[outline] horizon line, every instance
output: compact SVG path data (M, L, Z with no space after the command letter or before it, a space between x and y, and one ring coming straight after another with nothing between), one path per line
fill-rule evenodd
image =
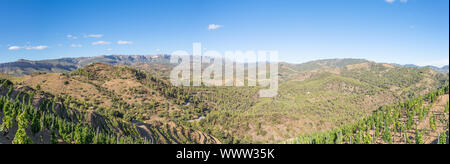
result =
M406 66L410 65L420 67L435 67L442 68L450 65L449 63L440 66L431 64L427 65L415 64L411 63L407 64L401 64L393 62L381 62L364 58L317 58L319 59L315 59L303 62L290 62L284 61L280 59L278 63L284 63L296 65L303 64L316 61L327 60L343 60L347 59L360 60L366 60L367 62L371 62L383 64L389 64L393 65ZM66 57L52 58L36 60L22 59L18 59L14 61L2 62L0 62L0 64L5 64L17 62L23 60L28 61L32 61L34 62L52 60L66 59L85 58L90 58L106 56L170 56L173 54L107 54L101 54L103 55L88 56L70 57Z

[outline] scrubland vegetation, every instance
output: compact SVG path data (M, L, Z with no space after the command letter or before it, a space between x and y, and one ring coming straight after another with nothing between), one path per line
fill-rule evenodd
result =
M89 61L80 60L85 67L63 73L40 72L20 77L2 74L1 88L0 115L0 143L72 143L76 144L125 143L313 143L346 143L446 143L442 140L448 136L448 113L448 102L443 100L448 97L448 74L438 73L428 68L408 68L356 59L339 59L315 61L298 65L283 63L280 67L280 83L278 96L271 98L258 98L259 87L174 87L168 80L168 73L172 65L168 64L165 57L161 56L154 63L148 64L144 62L132 64L130 60L124 57L95 59L111 64L117 59L120 64L114 66L100 63L88 64ZM147 57L141 60L146 61L153 58Z

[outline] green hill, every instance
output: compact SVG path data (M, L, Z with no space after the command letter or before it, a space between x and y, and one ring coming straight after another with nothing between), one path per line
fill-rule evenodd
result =
M67 105L68 109L81 113L79 122L60 118L72 124L87 128L96 132L96 125L101 125L107 134L113 134L117 137L130 138L151 143L279 143L296 137L331 130L354 123L362 118L367 118L381 106L396 104L409 99L422 96L448 84L448 74L439 73L429 68L413 68L372 62L360 59L340 59L322 60L299 64L280 63L280 82L278 96L271 98L260 98L257 93L262 87L173 87L167 79L173 65L168 64L167 56L157 56L105 56L85 58L51 60L44 62L49 66L40 73L36 73L37 68L24 73L22 68L9 67L4 64L0 68L22 73L18 76L3 74L0 77L14 82L14 90L25 87L30 89L30 93L44 93L52 97L59 97L56 102ZM68 69L59 73L52 67L56 64L73 66L77 69ZM1 138L11 143L16 133L6 130L8 138ZM123 124L133 130L133 135L126 133L118 126ZM74 142L57 135L59 143ZM90 116L108 121L92 121L94 125L89 124ZM7 92L3 94L4 101L14 101L14 98L6 98ZM18 126L18 123L13 121L10 126ZM19 114L11 115L16 120ZM38 65L42 60L30 65ZM38 140L31 136L32 141ZM31 134L28 130L27 137ZM41 111L39 115L45 115Z
M423 97L417 97L395 105L390 105L384 106L369 116L359 120L352 124L350 124L328 131L299 136L286 142L286 143L303 144L394 144L448 144L449 116L449 99L448 94L449 90L448 85L438 90L430 93Z
M23 77L24 81L14 84L8 80L1 80L0 100L0 107L1 143L73 143L77 144L90 143L203 143L213 144L221 141L207 134L176 124L168 119L164 118L160 111L178 111L174 99L166 98L164 94L159 95L158 85L163 85L163 82L157 83L157 79L150 78L155 82L143 84L138 80L147 79L147 75L131 68L123 67L114 67L103 64L93 64L69 74L61 74L47 73ZM125 86L128 88L119 88Z
M202 94L204 103L210 106L211 110L207 113L205 118L192 126L200 130L211 133L216 136L224 136L224 142L253 143L271 143L285 140L301 134L307 134L331 129L351 123L360 118L366 117L383 105L395 104L413 97L422 96L448 83L448 75L437 73L428 68L408 68L357 60L344 61L338 60L325 60L323 61L311 62L306 65L315 65L306 69L297 69L306 67L284 63L280 64L282 80L279 89L278 96L274 98L260 98L256 96L258 87L223 88L193 88ZM323 63L332 63L330 67Z

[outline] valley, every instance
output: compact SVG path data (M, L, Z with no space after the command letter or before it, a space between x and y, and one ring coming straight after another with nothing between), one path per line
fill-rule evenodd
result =
M100 137L102 143L132 143L175 144L192 143L211 144L280 143L323 143L323 136L336 136L336 129L350 129L356 127L352 133L348 132L344 136L354 136L336 143L355 143L355 136L372 136L371 140L363 143L405 143L401 137L406 133L389 120L388 125L378 123L370 127L380 127L380 134L375 137L375 130L365 125L362 133L358 123L375 118L379 119L380 112L385 112L384 118L404 122L412 109L396 105L432 94L437 96L432 100L423 98L423 108L414 109L414 118L415 128L409 128L407 133L414 141L418 133L424 133L424 143L431 143L449 128L442 121L448 120L448 115L443 112L448 99L448 74L436 71L427 67L420 68L373 62L361 59L337 59L319 60L301 64L279 63L280 86L278 96L271 98L260 98L257 93L261 87L177 87L170 84L168 75L173 67L167 55L146 56L132 55L116 55L81 58L72 58L38 61L22 61L0 64L0 69L2 82L0 122L2 126L0 137L0 143L12 143L18 135L22 136L21 142L28 138L34 143L100 143ZM380 135L387 126L392 136L392 140L380 139ZM429 109L421 120L418 115L424 108ZM390 117L386 112L387 105L399 112L390 111ZM430 130L430 120L434 120L436 129ZM393 129L399 130L394 133Z

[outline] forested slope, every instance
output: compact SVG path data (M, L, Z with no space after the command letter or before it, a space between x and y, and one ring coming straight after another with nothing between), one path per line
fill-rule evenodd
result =
M71 102L66 106L76 111L84 111L83 115L102 116L112 122L123 122L128 124L143 138L153 143L279 143L299 136L330 130L353 123L357 120L368 117L381 106L396 104L409 99L423 96L447 84L448 86L448 74L438 73L428 68L409 68L357 59L337 59L313 61L303 64L280 63L280 82L278 96L271 98L260 98L257 93L263 87L176 87L169 82L167 77L172 65L167 63L167 56L102 56L88 58L56 60L50 62L67 62L80 64L76 69L66 73L48 73L44 72L21 76L4 75L0 76L15 82L15 89L27 87L37 93L45 93L59 97L60 102ZM87 64L97 61L102 63ZM12 140L14 136L7 137Z
M300 136L285 143L304 144L414 144L448 144L449 122L449 89L448 85L438 90L430 93L423 97L419 97L405 101L396 105L391 105L383 106L371 115L352 124L347 125L325 132L321 132Z
M120 113L114 112L110 114L100 111L98 106L69 97L54 96L49 93L32 89L26 86L17 86L8 80L1 79L0 84L0 142L5 144L10 143L20 144L25 143L36 143L55 144L59 143L82 144L155 144L162 143L166 144L171 143L210 143L208 144L220 143L220 141L213 137L204 133L171 123L151 122L142 122L137 120L129 121L120 117Z

